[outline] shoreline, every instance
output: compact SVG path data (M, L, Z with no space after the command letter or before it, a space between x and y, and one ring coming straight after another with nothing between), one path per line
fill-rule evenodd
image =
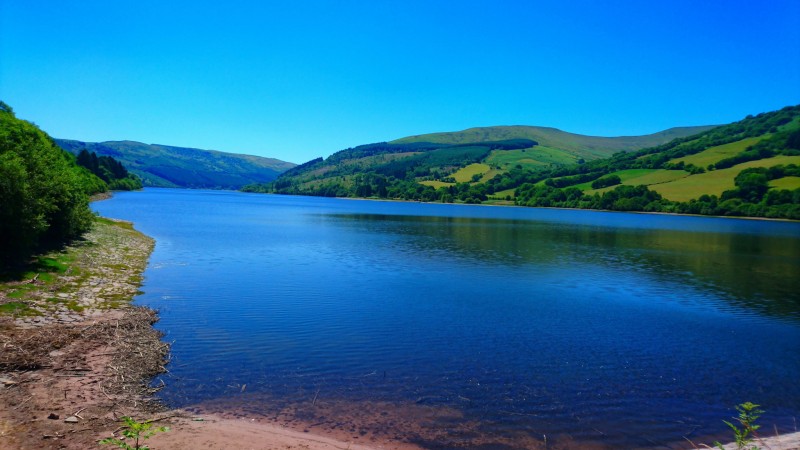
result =
M188 450L204 448L244 450L256 448L261 449L285 449L328 450L336 449L365 450L423 450L412 444L384 441L370 441L363 439L350 439L346 436L338 436L290 427L246 417L232 418L216 414L206 414L196 415L181 411L172 411L181 416L170 420L170 432L156 434L146 442L155 449Z
M418 203L436 205L449 205L472 206L491 207L514 208L539 209L553 210L586 211L651 215L661 215L681 217L691 217L708 218L731 219L753 220L775 222L800 223L800 221L791 219L745 216L726 216L694 214L687 214L668 212L625 211L556 207L545 207L541 206L533 207L510 204L494 204L480 203L476 204L460 203L427 202L412 200L351 197L335 197L307 196L295 194L285 194L235 191L246 194L291 196L304 197L329 198L346 200L409 203Z
M516 208L558 210L606 212L611 213L622 213L684 217L754 220L761 221L795 223L800 223L800 220L794 220L790 219L747 216L727 216L677 213L669 212L627 211L557 207L545 207L541 206L533 207L510 204L478 203L477 204L461 203L455 203L429 202L413 200L352 197L329 197L294 194L285 194L258 192L245 192L240 190L226 189L205 189L183 188L145 187L147 189L168 189L191 190L225 191L245 194L260 195L271 195L288 197L292 196L337 199L345 200L362 201L409 203L416 203L436 205L449 205ZM109 197L96 199L103 200Z

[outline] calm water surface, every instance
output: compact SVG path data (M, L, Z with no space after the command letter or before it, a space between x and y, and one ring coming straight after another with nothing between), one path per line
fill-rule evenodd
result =
M161 310L159 327L173 344L173 357L162 398L173 407L237 408L247 413L368 436L390 435L437 448L478 445L524 447L545 435L626 448L678 443L724 432L734 404L753 400L768 410L763 423L791 432L800 408L800 224L744 220L557 210L379 202L187 190L149 189L93 204L101 215L129 220L157 241L138 302Z

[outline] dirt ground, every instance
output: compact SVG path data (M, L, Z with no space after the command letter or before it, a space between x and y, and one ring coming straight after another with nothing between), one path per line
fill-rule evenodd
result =
M157 411L158 405L150 399L155 390L148 386L149 379L164 370L169 347L160 341L160 335L151 325L158 319L154 311L130 306L129 301L137 292L146 263L154 244L151 239L133 230L130 224L103 220L81 241L67 248L46 255L14 279L5 280L0 290L0 305L6 313L0 320L0 449L96 448L98 439L110 436L119 426L118 419L125 415L139 416Z

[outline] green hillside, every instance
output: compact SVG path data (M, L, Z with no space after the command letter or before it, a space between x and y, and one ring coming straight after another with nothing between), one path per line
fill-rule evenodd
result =
M247 184L268 182L276 179L278 175L296 165L275 159L248 155L234 154L217 151L152 144L150 145L132 141L114 141L95 143L61 139L56 139L56 143L67 151L77 155L83 149L101 156L111 156L118 160L131 172L137 175L147 187L166 187L238 189Z
M773 157L741 163L730 168L701 173L682 178L671 182L660 184L656 186L651 186L651 190L656 191L668 200L685 202L693 199L697 199L702 195L711 195L720 196L726 191L735 189L735 179L744 169L753 168L769 168L784 165L800 165L800 156L792 156L781 155Z
M707 167L712 164L715 164L723 159L731 157L745 150L752 145L756 144L769 135L763 135L744 139L730 143L712 147L698 153L675 158L669 162L675 164L682 162L685 164L690 164L700 167Z
M412 136L390 142L365 145L340 151L325 160L318 158L285 173L273 183L248 185L246 191L328 196L410 198L425 198L433 196L432 191L445 187L459 190L453 197L460 200L481 201L486 199L486 194L478 192L468 192L473 187L514 170L538 170L569 166L609 156L616 152L637 150L649 146L666 143L677 136L683 137L705 131L712 127L694 127L676 128L645 136L615 137L594 137L568 133L552 128L520 126L502 126L498 127L475 128L459 132Z
M340 151L325 159L319 158L296 167L284 173L274 183L245 186L246 191L304 195L397 198L403 197L419 190L434 189L430 186L425 186L422 182L433 182L448 185L457 184L456 174L465 167L484 161L494 152L530 149L538 144L534 141L523 139L460 144L425 143L381 143L365 145ZM487 169L501 173L495 166ZM476 172L472 175L484 176Z
M246 191L327 196L367 197L412 200L475 203L485 202L535 206L773 217L800 219L800 190L796 189L800 168L800 106L791 106L777 111L750 116L738 122L716 127L675 128L648 136L607 138L577 135L550 128L516 126L477 128L451 133L441 133L413 136L386 143L370 144L337 152L327 159L319 158L289 170L272 183L246 186Z
M764 113L690 137L677 139L666 144L628 153L619 153L608 158L566 168L517 173L515 177L504 174L489 181L490 191L509 193L513 187L515 204L526 206L576 207L580 208L766 217L800 219L800 192L796 180L800 173L800 105Z

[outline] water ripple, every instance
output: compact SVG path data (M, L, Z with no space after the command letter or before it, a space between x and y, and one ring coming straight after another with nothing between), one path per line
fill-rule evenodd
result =
M318 414L303 409L320 390L339 415L368 424L361 411L386 411L390 419L416 429L422 442L438 442L409 417L431 410L441 411L438 425L476 444L500 437L569 434L575 438L624 448L674 442L696 428L712 434L723 430L732 405L751 399L769 406L765 420L783 426L800 413L800 360L800 229L796 224L512 208L479 208L232 194L222 196L200 191L148 190L95 204L102 214L131 221L158 240L139 302L160 309L159 326L173 343L173 361L163 398L176 406L223 404L289 417Z

